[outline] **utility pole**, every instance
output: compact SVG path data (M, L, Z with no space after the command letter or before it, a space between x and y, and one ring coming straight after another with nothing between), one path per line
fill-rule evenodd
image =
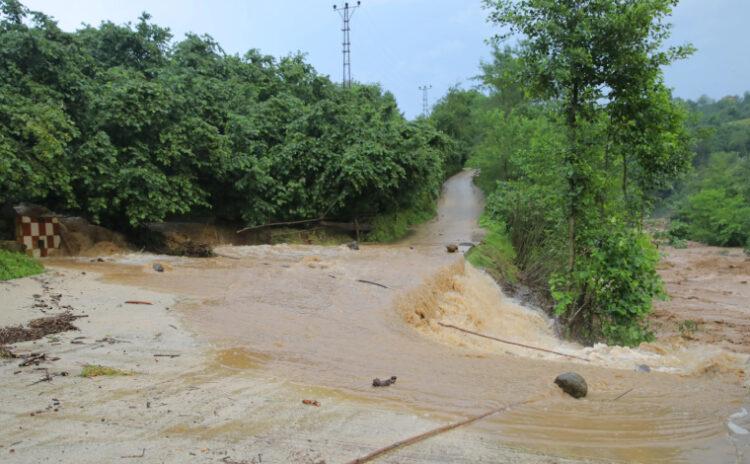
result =
M427 84L419 87L423 94L423 114L426 118L429 114L429 102L428 93L431 88L432 90L432 85Z
M342 86L346 88L351 87L352 80L351 69L351 58L350 21L356 9L360 7L362 1L357 1L356 6L351 6L347 1L342 8L333 4L333 9L340 14L343 22L342 28L343 36L343 52L343 73Z

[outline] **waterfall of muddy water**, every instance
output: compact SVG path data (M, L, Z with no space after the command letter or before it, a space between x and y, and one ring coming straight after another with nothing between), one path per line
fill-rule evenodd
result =
M634 350L600 346L587 348L557 340L546 318L509 300L489 277L465 263L461 255L445 253L444 242L476 239L477 196L466 171L447 184L446 195L459 194L441 201L441 216L401 245L364 247L358 252L345 247L287 246L228 247L220 252L240 258L184 259L166 261L171 268L162 274L150 270L154 257L128 257L95 266L107 280L182 295L185 322L197 336L225 348L215 361L247 375L264 374L337 391L342 396L379 407L429 413L443 424L536 396L544 399L472 425L470 429L510 446L540 450L562 456L646 462L736 462L735 444L748 438L729 434L728 417L748 404L742 369L745 359L710 349L657 344ZM437 322L449 323L491 335L585 357L592 362L581 362L488 341L440 327ZM578 401L567 397L552 383L557 373L575 370L589 381L589 397ZM398 376L398 382L389 388L372 389L372 378ZM647 364L655 370L647 374L634 371L637 364ZM451 224L449 210L457 211L459 219ZM467 221L461 204L472 206ZM735 421L737 426L749 427L746 418ZM66 266L93 266L68 260ZM437 230L451 230L445 241ZM359 280L377 282L388 288L363 283ZM634 390L615 402L611 401L630 389Z

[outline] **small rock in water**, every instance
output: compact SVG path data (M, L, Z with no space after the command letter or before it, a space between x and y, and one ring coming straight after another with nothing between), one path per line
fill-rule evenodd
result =
M161 264L157 263L154 263L153 265L153 269L157 272L164 272L164 268Z
M646 364L643 364L636 366L636 372L648 373L651 372L651 368L647 365Z
M378 379L380 378L375 378L372 383L373 388L374 387L386 387L391 385L395 383L398 377L394 376L393 375L390 379L382 380Z
M585 379L579 374L573 372L569 372L560 375L555 379L554 383L558 385L564 392L575 398L581 398L586 396L588 388Z
M353 241L347 245L348 247L349 248L353 250L359 250L359 245L357 241Z
M458 246L455 244L448 244L446 248L449 254L450 253L454 253L458 251Z

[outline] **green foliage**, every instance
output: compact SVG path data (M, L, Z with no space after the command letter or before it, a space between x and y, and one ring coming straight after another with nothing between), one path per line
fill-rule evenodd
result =
M696 136L697 142L695 149L696 155L696 162L701 166L713 153L722 152L733 152L745 158L750 157L750 92L746 92L743 96L728 96L716 101L704 96L695 101L686 100L682 102L685 108L689 110L692 115L691 126Z
M315 71L300 54L277 59L252 50L241 56L227 55L211 37L191 35L173 44L169 30L150 23L145 13L135 24L117 25L107 22L72 33L63 32L45 14L29 11L14 0L0 0L0 173L0 204L22 200L39 202L57 210L75 210L111 227L128 228L178 215L211 214L221 219L254 225L277 221L308 219L325 215L346 220L396 212L427 195L434 201L444 176L461 168L464 157L453 140L427 123L405 121L392 95L373 85L356 85L346 90Z
M690 166L689 133L685 130L686 110L674 103L663 81L662 67L693 52L691 46L663 48L670 26L666 21L676 0L631 1L595 0L588 2L561 2L554 0L484 0L492 21L520 37L516 50L495 48L494 63L484 63L482 79L489 91L488 101L495 101L493 110L480 112L486 121L484 133L468 164L482 169L479 184L488 194L487 215L507 226L508 236L516 252L515 262L531 285L548 291L570 333L589 342L602 341L631 345L650 338L645 322L653 298L660 294L661 286L656 270L658 255L642 229L643 220L651 207L655 193L671 186Z
M736 195L729 195L725 188L714 188L703 190L688 197L678 213L680 218L689 223L689 235L691 239L712 245L725 246L742 246L750 236L750 204L743 197Z
M747 180L750 175L750 158L741 158L735 153L719 152L711 155L705 165L698 168L685 188L686 194L679 202L676 218L685 224L685 238L713 245L724 246L743 246L750 238L750 184Z
M375 242L387 243L394 242L407 236L413 226L423 223L433 218L437 212L436 209L433 196L426 192L419 197L422 201L416 201L413 205L398 210L379 215L372 220L373 229L367 236L367 240Z
M37 261L23 254L0 250L0 281L4 281L24 277L35 275L44 272L44 267Z
M624 224L613 221L601 230L587 233L586 246L589 252L576 262L576 267L572 273L555 273L550 282L552 294L556 302L555 313L565 318L569 327L579 331L576 335L589 341L596 341L602 336L612 343L633 346L652 337L645 320L651 310L653 298L664 296L663 285L656 271L659 255L649 236ZM586 320L583 324L573 324L579 318Z

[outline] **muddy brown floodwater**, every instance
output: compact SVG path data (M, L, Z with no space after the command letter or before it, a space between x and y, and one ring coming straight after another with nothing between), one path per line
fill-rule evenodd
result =
M745 372L747 357L716 346L673 339L632 349L602 346L584 347L557 339L546 317L507 298L489 276L465 263L462 255L445 253L445 244L476 241L482 236L476 222L482 208L482 197L472 183L472 173L467 170L447 181L437 217L401 244L363 247L357 252L344 247L288 246L225 247L221 253L236 258L180 259L171 261L167 272L155 274L143 257L122 257L98 267L108 281L179 295L182 317L195 336L218 346L216 362L230 369L261 369L270 375L308 385L333 389L350 399L365 403L374 401L396 409L426 412L446 423L504 405L534 400L469 427L501 444L564 457L627 462L748 462L748 438L741 431L750 424L737 413L748 406ZM442 327L438 321L582 357L587 361L576 361L483 340ZM589 382L590 396L580 401L564 396L552 382L557 374L572 370L581 373ZM374 377L384 378L398 376L395 386L374 391L370 385ZM637 372L636 366L647 363L651 373ZM62 265L77 266L71 260Z

